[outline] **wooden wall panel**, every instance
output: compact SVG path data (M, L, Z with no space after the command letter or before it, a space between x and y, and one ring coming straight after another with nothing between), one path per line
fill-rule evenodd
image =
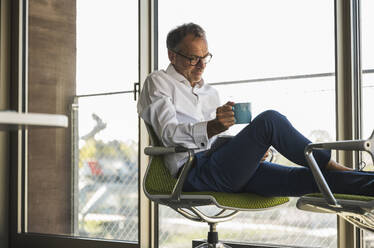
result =
M76 58L76 0L29 0L29 18L28 99L28 108L30 112L55 113L69 115L72 98L75 94ZM71 163L70 128L66 129L36 129L29 131L28 150L28 231L42 233L71 234Z
M10 76L10 13L10 4L9 0L0 0L0 110L6 110L10 108L9 100ZM9 161L9 137L7 132L0 131L0 245L4 247L8 247L9 211L9 172L10 168Z

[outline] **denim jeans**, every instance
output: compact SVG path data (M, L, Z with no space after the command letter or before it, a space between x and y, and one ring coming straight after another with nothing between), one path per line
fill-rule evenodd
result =
M310 193L319 192L304 155L304 148L311 142L294 128L285 116L273 110L269 110L260 114L236 136L209 156L202 152L196 154L193 168L190 171L183 188L184 191L242 192L254 193L265 196L298 196ZM369 195L374 195L374 173L351 171L329 171L324 169L331 156L331 152L324 150L315 150L313 154L333 193L339 193ZM299 165L294 167L281 165L260 160L271 145L289 160Z

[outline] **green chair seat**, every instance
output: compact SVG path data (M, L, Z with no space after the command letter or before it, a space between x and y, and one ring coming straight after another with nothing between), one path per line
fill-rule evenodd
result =
M290 200L286 197L265 197L254 194L248 193L234 193L212 192L183 192L182 195L197 195L212 196L220 206L244 210L248 210L261 209L273 207L283 204ZM174 177L172 177L166 167L164 166L162 156L153 156L145 183L145 187L147 192L151 195L170 195L177 181Z

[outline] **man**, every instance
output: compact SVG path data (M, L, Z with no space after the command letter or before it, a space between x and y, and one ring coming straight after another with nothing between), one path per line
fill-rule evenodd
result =
M138 104L138 113L145 122L151 125L164 146L180 146L196 149L194 164L188 175L183 190L188 191L250 192L268 196L296 196L318 191L312 175L304 156L304 147L311 142L297 131L291 124L286 117L275 111L266 111L257 116L254 120L230 141L208 156L204 151L209 148L219 134L225 131L235 124L234 114L232 110L234 103L230 101L220 107L218 92L203 81L202 76L206 66L212 57L208 49L207 41L204 30L196 24L191 23L180 26L169 32L167 39L168 56L171 63L167 69L154 72L147 77L142 90ZM323 170L333 192L341 193L374 195L374 176L369 173L352 171L330 159L331 152L321 150L313 153L322 170ZM275 147L281 154L303 167L288 167L264 161L263 158L270 146ZM180 153L165 156L165 162L171 174L176 176L187 159L187 154Z

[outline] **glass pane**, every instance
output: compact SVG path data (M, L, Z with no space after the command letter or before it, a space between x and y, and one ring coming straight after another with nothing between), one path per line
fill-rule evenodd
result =
M270 109L274 109L284 114L300 132L313 138L318 130L325 133L324 137L317 137L320 142L322 140L331 141L335 139L335 123L331 117L335 115L335 76L323 76L315 78L310 78L275 80L271 80L258 82L231 84L220 84L214 86L220 93L221 101L225 102L231 99L235 102L239 102L248 101L252 102L252 112L254 117L264 111ZM228 130L233 134L238 133L245 125L238 124ZM318 120L326 120L331 119L331 121L317 121L315 116L318 116Z
M284 0L280 1L274 0L257 1L237 0L234 3L230 1L216 1L212 0L202 1L197 0L183 1L161 0L159 4L159 63L160 69L166 68L169 63L167 55L165 37L170 30L178 25L189 22L194 22L202 26L207 32L208 45L213 57L204 73L204 78L210 82L217 82L291 75L300 74L309 74L334 71L334 1L319 0L315 1L307 0L300 1L294 0Z
M26 157L28 164L26 179L27 193L26 201L27 221L26 226L27 232L122 240L138 242L138 118L132 93L110 92L119 90L132 89L138 75L138 34L137 17L138 1L110 1L84 0L45 1L29 0L29 7L28 104L29 112L66 114L69 118L69 127L65 129L33 129L28 132ZM126 66L127 61L133 61L134 65ZM87 96L90 92L97 95Z
M213 55L212 61L207 65L204 76L204 81L212 84L219 91L222 103L231 100L235 102L251 101L254 116L268 109L274 109L286 115L296 128L313 141L335 140L334 16L334 1L288 0L235 1L235 5L229 1L189 1L184 4L169 0L161 0L159 4L159 69L165 69L169 62L165 45L166 35L175 26L189 22L194 22L202 26L206 31L210 51ZM239 242L258 243L303 247L337 247L336 216L299 211L295 205L296 198L292 198L291 203L281 207L266 211L242 213L229 222L219 224L218 229L221 239ZM182 217L169 208L160 206L160 224L159 241L161 247L177 247L180 243L187 244L193 239L206 239L207 225L192 222ZM275 158L277 163L294 166L278 153ZM238 132L246 125L237 125L229 129L233 135Z
M374 17L372 14L374 10L374 2L370 0L360 0L361 9L361 42L362 70L363 68L362 77L362 118L363 122L362 125L363 129L362 134L362 138L368 138L373 131L374 125L374 118L372 109L374 105L374 34ZM364 167L364 170L370 171L374 170L372 159L368 153L362 153L362 162L361 167ZM372 232L364 231L363 243L365 248L374 248L374 235Z
M78 121L78 131L76 135L79 140L79 158L74 165L78 178L74 185L74 211L75 235L93 237L134 241L138 241L138 133L136 103L132 98L132 94L120 94L96 97L85 97L79 98ZM117 110L119 106L126 106L126 111Z
M361 53L362 59L362 66L363 72L362 76L363 98L363 137L369 137L373 130L374 124L374 116L371 114L372 110L374 96L373 92L374 80L374 28L373 30L374 17L372 14L374 10L374 2L370 0L361 0L361 45L362 49Z
M72 157L72 166L59 162L60 170L52 171L55 165L42 165L38 163L38 158L43 161L53 149L49 142L41 142L43 138L55 134L56 130L30 130L29 135L29 144L37 144L38 148L30 147L29 170L29 175L41 175L29 178L30 189L29 194L29 213L35 213L29 216L29 232L56 233L87 237L138 241L138 233L138 132L136 106L132 94L119 94L115 95L79 98L78 104L77 119L72 125L73 131L72 138L77 144L76 148L72 147L72 154L77 155ZM62 230L46 229L48 225L43 223L41 219L55 218L56 209L45 211L44 204L48 201L51 208L54 204L54 199L45 199L41 193L47 190L52 192L57 200L64 197L65 205L57 207L63 212L65 217L55 224L66 227ZM71 195L62 179L60 173L66 170L74 175L68 180L69 173L64 173L64 179L71 182ZM114 111L119 106L126 106L126 110L120 111ZM44 189L52 184L54 189ZM44 179L46 173L51 173ZM35 168L42 171L35 172ZM60 135L64 133L59 130Z
M138 81L138 1L134 0L129 1L117 0L77 0L77 95L116 91L133 90L133 83Z

